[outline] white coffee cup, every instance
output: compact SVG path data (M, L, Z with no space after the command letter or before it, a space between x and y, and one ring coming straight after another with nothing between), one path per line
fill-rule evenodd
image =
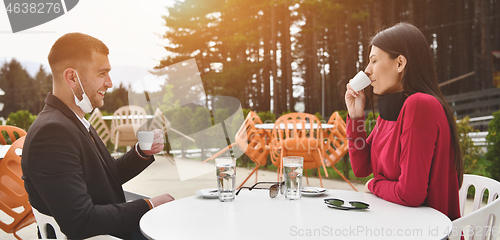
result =
M141 150L150 150L152 146L154 139L154 132L150 131L139 131L137 135L137 136L139 142L139 146Z
M369 77L362 71L359 71L350 82L350 86L351 86L353 90L357 92L365 88L371 84L371 81Z

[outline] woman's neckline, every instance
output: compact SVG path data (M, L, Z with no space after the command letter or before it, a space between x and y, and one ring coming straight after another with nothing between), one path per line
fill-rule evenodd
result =
M390 121L397 121L400 112L403 106L405 101L408 97L409 95L407 94L403 91L395 93L389 94L388 94L381 96L379 96L378 101L378 105L380 117L385 120Z

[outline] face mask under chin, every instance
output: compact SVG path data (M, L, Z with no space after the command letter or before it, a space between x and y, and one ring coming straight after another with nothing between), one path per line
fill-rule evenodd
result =
M94 109L90 100L86 94L84 90L76 70L75 71L76 75L80 85L83 93L82 95L82 99L80 102L76 96L73 90L72 90L75 100L76 105L80 107L81 110L85 113L89 113Z

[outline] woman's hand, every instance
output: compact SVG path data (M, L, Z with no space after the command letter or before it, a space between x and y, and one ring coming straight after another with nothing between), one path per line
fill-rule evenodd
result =
M365 183L364 191L363 192L367 193L371 193L371 192L368 187L368 185L373 179L373 178L369 180Z
M351 88L350 84L347 84L347 90L345 94L345 98L346 106L348 110L349 116L352 120L358 119L364 116L365 98L365 94L364 90L358 91L360 92L356 92Z

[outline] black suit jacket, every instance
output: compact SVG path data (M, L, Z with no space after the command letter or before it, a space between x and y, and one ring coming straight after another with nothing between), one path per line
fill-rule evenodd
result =
M63 103L60 99L49 93L45 101L45 105L28 131L23 150L22 159L23 177L31 205L42 213L53 216L58 223L63 233L70 239L84 238L102 234L111 234L124 238L131 229L137 229L141 216L149 210L148 204L142 199L126 203L121 185L137 175L154 161L154 157L144 161L133 149L117 159L112 158L103 142L91 126L90 134L72 110Z

